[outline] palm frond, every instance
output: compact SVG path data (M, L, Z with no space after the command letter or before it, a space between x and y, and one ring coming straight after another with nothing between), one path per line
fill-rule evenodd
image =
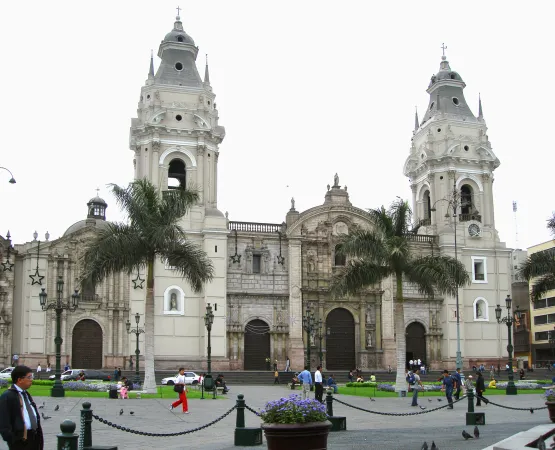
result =
M159 253L161 260L170 266L175 268L174 270L181 274L181 276L189 282L195 292L201 292L204 283L213 280L214 269L210 260L200 246L188 240L177 242L171 242L163 249Z
M187 212L200 198L198 190L194 189L180 189L164 191L160 205L160 218L166 222L163 223L172 223L184 216Z
M540 277L534 280L530 294L532 301L536 301L540 299L549 291L555 289L555 273L551 273Z
M422 292L429 294L431 286L441 293L448 293L454 296L458 288L470 283L470 277L463 263L448 256L429 256L431 255L413 259L404 270L407 279L418 285Z
M548 251L544 251L531 254L525 262L521 266L517 275L529 281L534 278L555 273L555 253Z
M381 235L376 234L372 231L362 230L356 230L347 235L342 235L340 242L340 253L343 255L347 255L362 258L369 259L375 262L381 262L383 259L384 241Z
M394 234L394 228L392 220L384 206L380 208L376 209L369 209L368 212L370 219L377 231L381 233L386 236L390 236Z
M94 283L98 283L112 273L125 272L130 273L137 267L146 263L150 255L153 255L149 244L143 239L139 230L127 224L113 223L108 223L105 229L99 231L98 235L94 238L86 248L82 258L83 273L81 275L82 280L90 277Z
M394 234L397 236L401 236L405 235L410 232L411 226L411 221L412 213L407 201L403 200L399 198L397 201L393 202L389 209L388 215L391 217L393 226Z
M547 226L554 237L555 235L555 213L553 213L552 217L546 222L548 222Z
M150 222L152 222L153 215L159 210L160 198L156 187L149 181L145 179L139 179L132 182L126 187L121 187L115 184L109 184L116 199L117 204L122 208L131 223L139 224L140 228L148 227Z
M341 295L352 294L364 288L380 282L384 278L390 274L389 268L385 266L375 264L366 260L352 260L345 267L341 269L333 276L331 284L331 291L334 296Z

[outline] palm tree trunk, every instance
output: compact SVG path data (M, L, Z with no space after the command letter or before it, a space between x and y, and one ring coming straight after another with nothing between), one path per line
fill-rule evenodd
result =
M396 296L394 308L394 327L396 335L396 345L397 367L395 392L408 391L405 372L406 364L406 339L404 315L403 295L402 274L396 274Z
M148 393L157 393L156 386L154 364L154 272L154 260L151 260L147 265L147 288L145 304L145 333L144 360L145 376L143 385L143 389Z

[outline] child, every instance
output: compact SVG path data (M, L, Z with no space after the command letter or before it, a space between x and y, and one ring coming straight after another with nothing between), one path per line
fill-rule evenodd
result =
M274 384L280 384L279 381L279 372L276 370L274 373Z

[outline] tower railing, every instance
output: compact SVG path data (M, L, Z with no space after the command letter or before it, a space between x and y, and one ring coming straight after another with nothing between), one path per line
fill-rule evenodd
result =
M282 224L247 222L229 221L228 225L228 229L232 231L246 232L273 233L280 232L284 229Z

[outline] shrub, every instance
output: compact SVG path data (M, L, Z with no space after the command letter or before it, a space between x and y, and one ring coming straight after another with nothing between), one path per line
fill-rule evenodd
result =
M326 406L314 399L310 399L302 400L299 395L293 394L288 397L273 401L267 403L264 410L261 411L261 417L264 423L271 423L292 424L301 423L320 422L327 421Z
M54 382L54 380L40 380L34 379L33 381L33 385L48 386L53 386Z
M64 389L75 391L96 391L100 392L108 390L108 385L100 383L90 383L79 381L70 381L64 383Z
M378 383L374 382L350 382L346 384L346 387L357 387L363 388L372 387L376 387Z

